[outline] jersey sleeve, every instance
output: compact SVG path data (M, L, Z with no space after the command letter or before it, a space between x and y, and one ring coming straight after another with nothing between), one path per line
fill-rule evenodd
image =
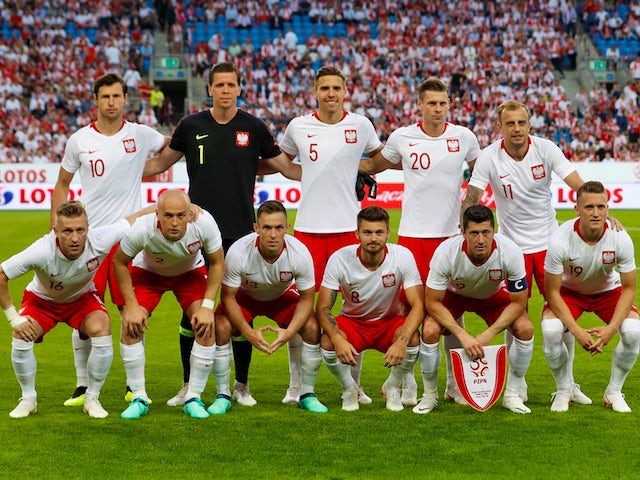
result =
M186 150L185 139L189 129L189 117L187 116L181 119L177 125L172 135L169 147L173 150L185 153Z
M279 145L281 150L290 155L298 155L299 151L297 145L295 141L295 133L297 129L298 119L299 118L295 118L290 121L285 130L282 140Z
M154 219L157 214L153 213L138 218L131 227L127 235L121 240L120 247L125 255L134 258L139 252L143 250L148 241L148 235L147 228L148 218L153 215Z
M228 249L224 263L224 273L222 281L222 284L232 288L239 288L241 285L243 270L243 252L241 246L242 242L236 242Z
M617 257L618 259L618 269L620 273L628 273L634 271L636 268L634 248L633 242L629 234L625 231L616 232L617 237L618 249Z
M50 249L47 246L47 240L49 235L46 235L38 240L22 251L5 260L1 265L2 269L9 280L17 278L39 266L44 265L51 255Z
M140 125L143 129L145 137L150 147L150 152L157 152L162 149L164 144L165 136L161 133L154 129L146 125Z
M269 130L265 122L260 119L256 119L257 121L257 127L259 135L260 141L259 154L262 159L269 159L278 156L281 152L280 148L275 141L273 136Z
M305 245L301 242L299 242L299 248L296 249L298 253L296 257L296 269L295 267L296 276L295 280L296 286L299 291L307 290L315 287L315 278L313 260L309 251ZM290 239L286 240L290 242Z
M546 158L550 159L552 171L562 179L564 180L567 176L576 171L575 165L568 160L560 148L555 143L543 138L545 147L547 150Z
M329 259L325 268L321 286L336 291L340 289L340 281L342 277L340 270L341 263L339 257L334 253Z
M467 153L465 157L465 161L470 162L478 158L481 152L478 140L474 133L469 129L465 127L465 136L467 140L468 144Z
M411 251L405 247L398 246L400 260L403 267L403 287L406 289L423 284L418 270L416 261Z
M77 138L75 134L70 137L65 146L63 158L61 163L61 167L68 172L73 174L79 170L80 166L80 162L78 148Z
M448 250L442 247L445 244L441 244L435 251L430 263L430 268L426 282L426 286L432 289L441 291L446 290L448 285L452 267L451 261L448 257Z
M514 292L521 291L527 286L521 281L526 278L526 275L524 256L519 247L512 241L506 237L502 237L504 248L505 248L504 257L506 264L508 290Z
M487 146L479 155L472 172L471 178L469 181L469 185L477 188L483 191L485 190L490 181L491 159L491 148Z
M557 234L554 234L550 240L545 259L544 268L545 272L555 275L563 274L564 268L564 246L568 240ZM563 232L566 230L561 228L556 231L558 233Z
M367 154L371 153L380 148L382 144L375 130L373 125L369 119L365 117L363 124L365 129L367 133L367 142L363 151Z
M222 237L218 226L211 214L206 211L202 211L198 219L198 224L203 237L203 243L204 249L207 254L213 253L222 248Z
M390 135L381 153L384 158L388 161L392 163L397 164L401 161L402 157L401 153L399 150L399 141L401 129L393 131Z

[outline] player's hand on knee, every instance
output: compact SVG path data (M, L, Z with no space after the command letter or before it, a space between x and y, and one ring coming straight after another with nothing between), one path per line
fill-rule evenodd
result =
M289 335L289 333L286 329L280 328L271 328L271 330L276 332L277 336L275 340L271 343L271 345L269 353L272 354L281 347L288 342L293 335Z
M28 316L24 316L26 317L22 317L25 321L19 324L14 327L14 336L25 341L29 342L34 341L39 337L41 333L41 329L38 323L32 318Z
M395 341L389 348L385 354L384 358L385 362L384 366L389 368L402 363L406 356L406 343L401 341Z
M338 359L341 363L348 364L353 366L357 365L356 357L359 356L357 350L346 340L343 339L335 344L334 344L336 355Z

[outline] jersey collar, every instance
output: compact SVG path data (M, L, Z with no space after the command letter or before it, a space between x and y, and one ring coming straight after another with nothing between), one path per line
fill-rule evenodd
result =
M311 115L315 118L322 123L327 123L320 119L318 111L316 111ZM345 119L348 114L349 113L345 110L343 110L343 115L341 119L336 123L338 123L343 120Z
M103 133L99 131L96 125L96 121L94 121L90 124L90 128L101 134L103 134ZM122 122L119 130L120 130L124 127L125 123L125 120L122 120Z
M370 269L365 264L362 259L362 247L360 246L359 245L356 251L356 254L358 258L361 263L365 268ZM389 246L385 245L384 254L383 258L378 267L382 265L384 262L388 253L388 247Z
M591 243L586 240L583 236L580 230L580 220L579 218L575 220L574 225L574 230L581 239L587 243ZM609 227L608 223L605 221L603 230L601 235L596 242L596 243L600 241L601 238L605 235L606 231Z
M437 137L433 137L425 131L422 120L418 121L417 124L418 127L423 133L431 138L439 138ZM440 135L441 137L445 133L448 127L449 123L450 122L445 122L443 131Z
M255 246L259 253L262 258L268 263L274 263L279 259L282 254L282 253L286 247L286 239L283 240L283 245L281 250L278 255L273 262L268 262L264 257L259 247L260 243L260 238L259 234L257 234L255 244Z
M506 148L504 137L501 141L500 148L505 151L507 155L508 155L512 158L517 161ZM528 136L527 141L527 149L524 154L523 159L525 158L528 153L531 144L531 140L530 136Z

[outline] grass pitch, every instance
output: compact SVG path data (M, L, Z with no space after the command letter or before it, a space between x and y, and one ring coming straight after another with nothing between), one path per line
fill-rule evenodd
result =
M520 416L495 406L484 414L443 401L430 415L417 416L408 409L397 413L386 411L379 390L389 371L384 368L381 354L369 351L365 354L362 383L375 402L352 413L341 411L340 386L323 367L315 391L331 412L320 416L280 403L288 382L286 350L282 349L270 357L255 351L249 381L259 405L249 408L235 405L228 414L203 420L190 419L178 408L167 407L165 401L176 393L182 383L177 340L178 304L167 294L153 316L147 338L147 389L153 401L148 415L134 422L118 418L124 407L124 374L115 333L115 358L100 400L111 415L106 420L92 420L80 409L61 406L75 386L69 327L62 325L53 330L35 350L38 361L38 413L19 421L7 417L21 394L10 363L10 328L5 323L0 344L0 479L74 479L269 478L338 479L400 478L509 479L637 478L640 467L640 450L637 439L640 428L640 381L637 367L630 375L624 388L632 414L617 414L603 407L601 398L609 376L611 354L617 339L600 355L592 358L577 348L574 377L593 400L594 406L573 405L567 414L550 414L549 401L555 386L543 355L539 319L543 302L535 293L529 305L536 332L534 357L528 374L530 415ZM21 250L48 230L48 212L0 212L3 235L0 245L0 260ZM640 245L640 220L639 211L612 211L626 226L636 245ZM12 298L17 307L30 274L11 282ZM466 315L469 330L481 329L483 324L475 316ZM216 394L212 377L203 398L208 405ZM392 212L393 240L399 220L399 210ZM114 333L119 331L118 318L111 306ZM599 324L595 317L586 315L581 322ZM562 220L573 217L571 210L558 213ZM445 378L443 361L440 378L441 395Z

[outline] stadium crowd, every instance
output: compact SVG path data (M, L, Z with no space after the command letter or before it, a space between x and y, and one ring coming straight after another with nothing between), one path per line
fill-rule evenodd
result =
M0 157L3 162L59 162L68 134L93 119L90 82L104 71L129 72L133 89L148 66L153 50L153 28L165 29L172 51L183 49L189 53L194 74L203 75L210 64L228 59L240 66L245 76L242 108L265 120L277 137L291 118L316 108L311 91L314 71L326 62L338 65L350 80L347 108L370 117L383 141L397 127L417 117L415 86L428 75L441 78L451 86L451 121L471 127L483 148L497 137L495 106L512 97L530 106L534 133L554 140L572 161L637 161L640 122L636 79L624 86L597 86L590 92L580 92L572 104L560 82L565 70L575 68L578 20L582 18L586 29L607 32L618 13L614 3L601 0L586 1L578 11L573 2L562 0L430 2L376 0L365 3L346 1L220 1L208 0L139 2L113 1L110 6L85 1L0 1L4 37L0 46L0 118L8 128L3 129ZM626 23L611 34L636 36L640 8L639 1L631 1L626 10ZM272 37L256 45L247 31L267 25ZM204 40L195 35L198 24L223 25ZM132 102L130 120L144 111L144 102ZM245 41L229 40L229 34L244 30ZM301 22L307 29L293 28Z

